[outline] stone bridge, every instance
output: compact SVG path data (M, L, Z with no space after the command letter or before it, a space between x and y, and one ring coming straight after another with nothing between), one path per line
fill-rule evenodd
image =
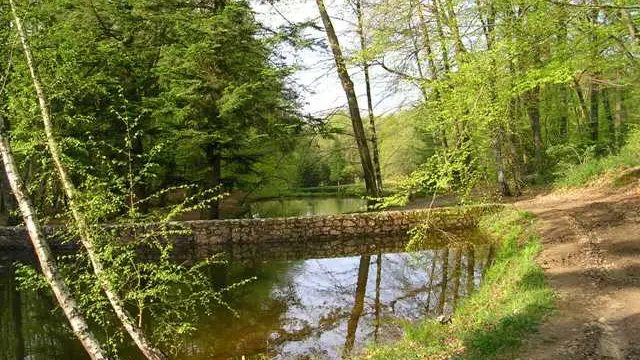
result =
M472 206L425 209L372 212L322 216L250 219L212 220L173 222L166 225L172 229L184 229L183 235L174 235L170 236L178 248L207 249L214 249L226 244L266 244L270 243L324 241L343 238L359 238L403 235L409 230L419 224L428 221L434 229L453 231L475 227L482 215L500 209L503 205L478 205ZM27 249L31 248L25 229L21 227L0 227L0 251ZM61 249L74 248L74 244L61 244L55 236L49 236L52 247ZM111 225L107 228L117 229L122 239L130 238L131 229ZM54 233L57 228L49 226L45 231L50 235ZM146 224L142 228L159 228L160 224Z

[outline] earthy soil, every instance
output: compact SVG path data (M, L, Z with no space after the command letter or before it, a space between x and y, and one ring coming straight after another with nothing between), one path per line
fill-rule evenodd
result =
M588 360L593 359L640 359L640 185L637 180L623 189L611 190L611 186L604 184L586 189L540 195L531 199L515 203L516 207L530 211L537 215L544 248L537 260L544 270L549 282L555 291L557 311L543 322L537 334L525 341L520 352L508 359Z

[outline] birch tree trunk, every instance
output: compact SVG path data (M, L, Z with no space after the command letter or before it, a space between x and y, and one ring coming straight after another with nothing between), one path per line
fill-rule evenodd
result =
M153 346L139 327L135 324L116 291L104 276L104 266L99 258L93 245L94 241L88 224L76 201L76 190L69 178L61 158L61 154L53 132L51 116L46 97L38 76L25 32L21 20L18 15L14 0L9 0L11 6L16 28L18 32L29 70L36 91L44 127L48 149L51 154L55 167L57 171L70 209L79 233L80 240L87 253L95 274L99 280L102 288L116 314L123 326L145 357L150 360L164 360L168 359L161 351Z
M79 340L92 360L107 360L108 356L95 336L91 331L77 303L58 270L51 249L46 241L33 206L27 195L12 154L2 115L0 115L0 151L7 179L17 202L42 271L58 302L70 324L74 334Z
M354 89L354 85L348 73L345 62L335 30L328 14L323 0L316 0L316 2L334 58L338 75L347 99L350 116L359 153L368 195L374 197L379 197L378 186L377 188L375 173L363 125L357 98Z

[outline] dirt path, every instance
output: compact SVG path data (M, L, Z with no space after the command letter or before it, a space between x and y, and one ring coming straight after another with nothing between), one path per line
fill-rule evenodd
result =
M541 325L537 334L525 342L521 352L509 359L587 360L592 359L640 359L640 185L615 192L609 192L601 188L583 189L562 194L551 194L516 203L517 207L534 212L538 217L544 248L538 259L556 293L558 311Z

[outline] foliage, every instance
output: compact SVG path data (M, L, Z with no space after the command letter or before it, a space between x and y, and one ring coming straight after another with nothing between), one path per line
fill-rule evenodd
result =
M479 181L491 184L499 183L502 195L517 194L523 185L554 179L552 174L573 158L592 151L595 157L616 153L630 124L637 123L636 108L638 71L635 64L640 43L637 38L638 12L604 7L573 6L536 0L522 2L485 0L469 4L455 0L425 3L421 1L392 0L368 3L370 36L373 43L367 50L354 56L381 65L386 71L387 82L402 82L415 86L423 96L411 111L422 115L415 118L416 128L429 139L431 160L409 176L407 192L420 191L433 194L445 184L460 187L476 187ZM455 182L439 167L450 168L456 164L477 175Z
M256 21L247 2L233 0L216 2L215 6L201 10L195 5L180 6L170 3L160 5L144 0L135 0L121 6L110 2L79 3L75 1L31 4L23 7L25 20L33 30L30 35L35 57L49 97L57 133L62 140L62 149L75 182L95 181L111 174L126 172L127 156L133 157L132 167L141 177L135 190L138 200L167 187L196 183L199 191L221 185L227 190L259 183L263 175L256 171L255 164L275 147L286 149L291 135L300 130L296 95L290 89L287 80L291 70L274 56L279 42L273 39L287 40L283 34L268 35ZM60 192L48 162L34 108L31 86L22 57L14 56L6 91L8 95L2 108L11 121L13 142L33 199L41 211L54 214L61 206ZM11 53L18 49L11 36L6 36L2 47ZM144 168L142 156L154 156L154 168ZM132 144L124 144L121 134L133 130ZM131 145L129 154L121 150Z
M119 323L104 296L100 280L105 280L118 292L128 310L133 310L139 326L147 325L151 332L150 337L166 351L174 354L179 352L195 329L199 318L221 308L237 315L223 298L224 294L243 285L253 279L246 279L224 287L215 286L208 275L209 269L224 264L224 259L216 256L187 263L176 262L181 255L174 250L173 241L176 236L190 236L190 229L177 225L170 222L185 212L201 209L222 197L217 187L185 198L182 202L144 215L140 210L140 206L178 188L169 188L145 199L136 199L135 187L145 179L145 169L154 169L153 155L142 154L136 159L132 154L132 148L138 133L135 129L135 122L130 122L126 115L117 114L126 124L125 147L119 151L126 155L122 165L113 160L114 165L128 170L99 180L87 178L78 197L84 217L93 225L90 231L94 240L93 244L105 270L103 275L95 275L90 259L85 252L58 257L58 266L73 292L80 295L78 301L87 318L101 328L106 337L105 342L113 356L119 356L125 343L123 329L113 325ZM34 290L41 289L43 282L36 272L22 265L18 270L21 286ZM80 232L73 223L60 228L54 236L67 242L76 242ZM123 214L116 217L119 224L108 226L99 222L105 219L113 219L113 214ZM134 172L133 162L145 159L141 165L142 173ZM141 220L147 221L150 225L140 225ZM64 218L71 217L67 214L58 214Z
M619 171L626 168L640 166L640 159L637 157L640 152L640 132L637 128L631 130L626 144L621 149L618 153L600 158L589 156L584 156L579 163L561 163L557 174L557 178L553 185L559 187L572 187L585 185L607 172L614 171Z

